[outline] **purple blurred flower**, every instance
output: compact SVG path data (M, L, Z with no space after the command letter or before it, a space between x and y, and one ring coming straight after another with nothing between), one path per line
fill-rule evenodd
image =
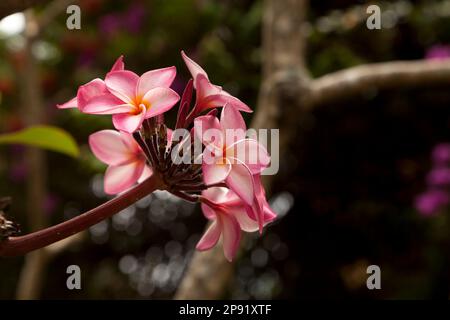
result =
M441 208L449 203L450 199L448 193L440 190L430 190L418 196L415 201L415 207L422 215L426 216L430 216L436 214Z
M450 186L450 168L444 167L440 167L442 168L435 168L430 171L427 177L427 181L430 186L435 187L445 187Z
M114 36L118 32L121 27L121 17L117 14L108 14L101 17L98 24L100 30L104 35L109 36Z
M140 3L134 3L134 4L130 6L128 10L124 13L123 20L124 27L131 33L137 33L141 30L144 20L146 14L146 10L144 6Z
M87 67L93 64L93 63L95 59L95 54L94 50L84 50L78 57L78 63L77 61L78 66L83 67Z
M450 144L448 143L443 143L436 145L434 149L433 148L432 157L433 161L437 164L450 164Z
M441 60L446 59L450 57L450 45L434 45L427 50L425 55L425 59L430 60Z

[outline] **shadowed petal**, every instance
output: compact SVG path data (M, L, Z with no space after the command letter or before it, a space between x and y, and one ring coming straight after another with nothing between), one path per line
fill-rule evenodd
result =
M126 190L136 183L143 171L145 166L145 162L141 161L136 161L125 165L119 166L109 166L105 172L104 183L104 189L105 193L110 194L116 194L122 192Z
M224 253L227 260L231 262L235 256L240 243L241 232L239 224L235 217L227 214L222 214L217 217L219 218L222 226L223 242Z
M119 165L124 163L129 162L135 157L135 154L129 150L122 140L121 134L117 131L113 130L104 130L93 133L89 137L89 144L92 151L97 158L101 161L107 164L112 165Z
M253 177L251 172L245 164L234 158L230 161L232 161L231 169L226 179L227 185L245 202L250 205L254 202L254 198Z
M197 244L196 249L202 251L210 249L216 245L220 237L221 233L221 228L220 223L216 220L214 220L208 228L202 237Z
M205 162L202 166L204 182L208 185L219 183L225 180L228 176L232 168L232 167L229 163L223 164L205 164Z

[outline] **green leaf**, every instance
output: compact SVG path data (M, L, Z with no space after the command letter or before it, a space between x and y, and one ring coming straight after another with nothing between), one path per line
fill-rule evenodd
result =
M74 157L79 156L79 149L73 137L65 131L59 128L51 126L37 125L18 131L12 133L0 134L0 144L21 144L33 146L58 152Z

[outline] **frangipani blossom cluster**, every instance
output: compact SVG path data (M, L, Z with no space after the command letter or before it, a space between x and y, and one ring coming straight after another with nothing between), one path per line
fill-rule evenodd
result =
M235 257L238 248L242 231L249 232L262 231L264 226L275 219L276 215L269 206L261 180L261 172L270 165L270 156L264 147L255 139L246 137L247 128L240 112L252 112L245 103L211 82L204 69L182 52L182 57L192 76L181 98L170 87L176 75L175 66L148 71L140 76L125 68L123 57L119 58L103 79L95 79L79 87L76 97L57 107L62 108L77 108L83 113L103 115L112 115L112 122L116 130L103 130L90 135L89 140L90 149L98 159L108 165L104 179L104 191L109 194L120 194L151 176L160 180L162 188L188 201L201 202L202 211L211 224L197 245L198 250L212 249L222 237L225 256L230 261ZM178 139L176 133L165 125L163 114L178 103L179 107L175 130L183 130L191 134ZM192 162L175 161L190 155ZM195 89L195 104L191 105ZM200 155L194 152L200 145ZM222 111L218 117L218 108Z

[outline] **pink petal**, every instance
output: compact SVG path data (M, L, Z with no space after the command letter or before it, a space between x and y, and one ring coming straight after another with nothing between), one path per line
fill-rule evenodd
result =
M109 114L128 113L135 109L131 104L125 104L115 96L111 94L105 94L98 96L94 97L89 100L84 104L82 110L80 104L80 109L83 113L92 114Z
M245 133L246 129L246 125L244 120L242 116L238 110L231 105L228 104L223 107L221 115L220 123L223 130L230 129L240 129L244 131Z
M206 97L199 101L197 107L200 112L212 108L217 107L221 107L228 104L240 111L246 112L250 113L253 112L247 105L235 97L231 96L232 95L223 94L223 90L220 94L213 94Z
M114 114L112 118L114 126L116 129L130 133L132 133L141 127L143 121L145 117L145 111L135 114L137 115L127 113L115 114Z
M207 77L203 74L199 73L194 79L194 87L196 88L197 92L197 102L198 100L201 105L200 101L211 95L215 95L220 94L222 90L221 87L216 86L210 83L210 82Z
M107 74L105 80L106 85L109 90L117 97L123 101L127 103L132 103L136 96L136 90L139 78L136 74L130 71L126 70L119 71L114 71Z
M110 194L117 194L126 190L136 183L139 178L144 170L145 164L143 161L136 161L120 166L109 166L105 172L104 183L104 189L105 193Z
M209 206L203 203L201 205L202 211L204 215L207 219L212 220L216 218L216 212Z
M206 198L210 201L217 204L222 204L228 201L228 195L230 190L224 187L210 187L202 192L202 196Z
M194 128L195 134L202 142L206 146L211 146L211 152L213 152L215 147L220 150L223 150L224 139L219 121L216 117L208 115L204 116L197 117L194 121Z
M207 230L199 241L196 247L196 249L201 251L210 249L216 245L219 239L221 234L221 230L219 222L216 220L211 223L211 224Z
M226 151L227 156L229 155L240 160L241 162L245 163L252 173L253 174L258 174L262 172L270 163L270 157L265 147L257 141L253 139L243 139L231 145L229 145Z
M144 95L143 100L144 102L149 104L145 117L148 118L161 114L171 109L178 101L180 97L175 91L169 88L158 87L150 90Z
M227 164L202 164L203 176L204 182L208 185L215 184L224 181L228 176L232 168L230 164L226 163Z
M141 175L138 180L138 183L140 183L144 181L150 177L153 173L153 170L147 165L145 165L144 169Z
M123 56L122 54L116 61L112 67L110 71L110 72L115 71L119 71L124 70L125 66L124 67Z
M78 107L77 97L75 97L62 104L57 104L57 108L61 109L76 108Z
M118 131L112 130L102 130L89 135L89 144L92 151L97 158L101 161L109 165L117 166L134 160L135 158L135 154L131 152L123 142L121 135Z
M253 176L248 167L237 159L232 159L231 162L232 162L231 169L226 179L227 185L244 201L248 204L251 205L254 199Z
M134 138L132 134L122 131L120 133L122 141L129 151L129 152L133 153L137 155L142 155L144 154L141 148Z
M233 216L225 214L221 214L223 215L218 216L222 225L223 242L224 252L226 259L231 262L235 256L240 243L241 232L239 224Z
M230 207L228 212L234 216L237 220L239 224L241 229L246 232L254 232L258 230L259 226L258 222L250 218L248 214L246 209L242 205L240 206L236 206Z
M149 71L145 73L139 78L138 84L138 88L137 95L143 96L149 91L155 88L160 87L164 87L169 88L175 78L176 74L176 69L173 65L172 67L170 67Z
M205 70L201 67L194 61L186 55L184 51L181 51L181 53L182 57L194 80L196 79L198 74L202 74L207 80L208 78L208 76ZM195 88L195 84L194 82L194 86Z

